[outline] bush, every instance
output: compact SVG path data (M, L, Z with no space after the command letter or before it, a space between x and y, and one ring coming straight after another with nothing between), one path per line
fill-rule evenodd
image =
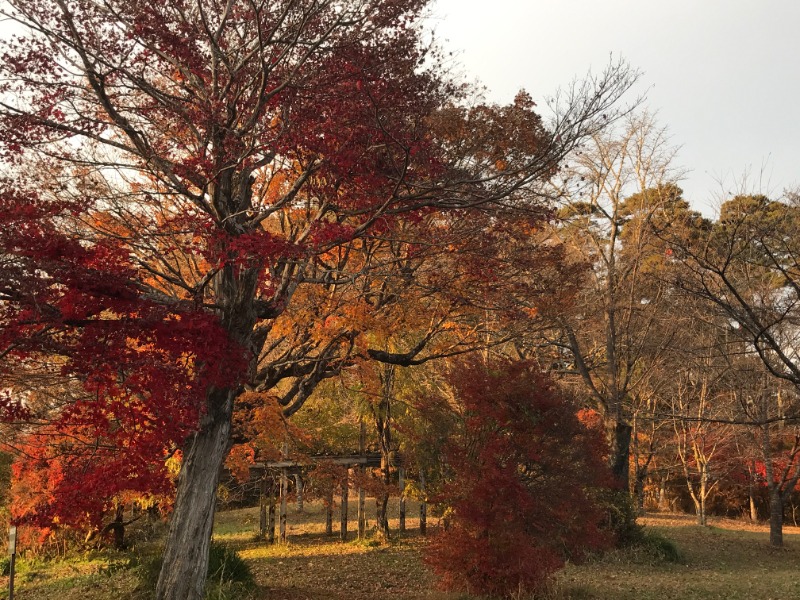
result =
M239 555L237 552L221 544L212 541L209 556L208 580L213 582L242 584L245 588L250 588L254 586L254 581L249 567Z
M645 531L640 541L637 545L645 554L651 557L657 562L667 562L676 563L683 562L684 558L681 553L676 544L671 540L658 533L650 531Z
M0 559L0 576L8 576L10 573L10 558L7 556L2 556Z
M545 376L526 363L494 365L492 371L473 361L454 374L452 380L456 398L461 404L461 424L449 441L444 454L453 476L438 499L451 508L450 527L433 538L428 547L426 559L440 577L444 588L506 598L541 590L550 575L568 560L575 561L609 546L614 537L601 527L608 518L601 505L602 492L611 482L603 457L602 433L588 429L577 419L575 406Z

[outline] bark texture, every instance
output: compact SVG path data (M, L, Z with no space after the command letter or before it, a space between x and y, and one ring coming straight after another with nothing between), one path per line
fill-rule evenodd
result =
M216 492L223 462L229 450L231 427L231 411L234 395L232 390L216 390L211 394L220 406L220 410L206 416L204 426L186 443L181 471L178 480L176 501L166 542L162 568L158 581L155 596L157 600L195 600L203 596L208 566L210 544L216 505Z

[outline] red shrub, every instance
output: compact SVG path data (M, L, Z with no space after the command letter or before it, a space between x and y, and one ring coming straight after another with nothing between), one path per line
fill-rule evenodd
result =
M492 365L490 370L475 362L462 366L452 379L462 415L460 431L452 437L445 450L447 464L452 470L452 479L444 488L440 500L450 508L449 526L435 537L429 545L426 559L440 577L443 587L505 598L521 590L532 591L542 586L548 576L562 566L566 558L577 561L588 551L604 548L613 540L600 527L604 515L595 498L600 489L610 483L602 456L603 443L599 433L586 428L576 416L576 407L560 393L549 379L526 363Z

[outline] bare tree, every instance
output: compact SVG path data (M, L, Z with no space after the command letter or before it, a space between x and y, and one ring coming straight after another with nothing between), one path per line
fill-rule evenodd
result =
M632 433L633 399L670 337L661 312L665 302L664 287L650 275L660 256L652 229L655 218L681 202L680 190L671 184L678 175L672 164L674 153L664 129L657 125L653 116L647 113L634 113L613 128L591 137L573 157L565 194L566 200L560 214L564 221L557 234L571 250L573 258L588 267L581 297L573 308L552 316L560 333L557 343L572 354L575 371L601 413L607 430L610 452L609 461L614 475L624 490L629 489L630 452Z

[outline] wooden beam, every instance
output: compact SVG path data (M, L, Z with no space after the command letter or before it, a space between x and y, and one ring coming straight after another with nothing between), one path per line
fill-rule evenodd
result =
M306 460L284 460L264 462L259 462L250 466L251 470L294 468L298 468L310 466L319 463L350 466L353 465L363 465L367 467L381 467L381 458L380 453L368 453L362 456L360 455L327 455L311 456ZM402 464L399 455L393 466Z

